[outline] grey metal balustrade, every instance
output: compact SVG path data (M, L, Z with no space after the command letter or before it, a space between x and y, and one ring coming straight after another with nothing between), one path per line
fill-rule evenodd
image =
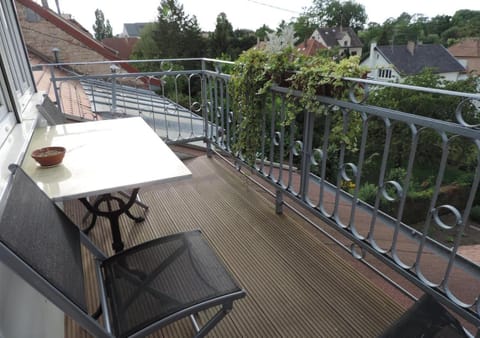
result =
M423 291L432 295L476 328L480 328L480 266L463 255L461 250L466 236L477 228L469 221L473 206L480 203L480 94L464 93L360 79L345 79L352 89L346 99L317 96L318 108L316 112L299 109L291 123L285 123L291 104L303 93L280 87L273 87L262 112L261 144L253 164L245 163L242 154L233 150L242 113L233 111L228 89L229 75L221 69L231 63L208 59L171 60L121 61L126 62L149 62L157 65L158 71L132 74L118 72L93 75L71 75L52 79L55 85L64 81L79 81L87 93L94 112L105 117L120 115L141 115L161 137L172 143L204 140L208 149L235 158L238 170L248 169L268 181L277 193L277 209L280 213L286 194L340 233L346 241L336 241L356 258L370 264L369 256L374 257ZM436 119L372 104L384 88L401 91L405 95L421 92L435 100L450 97L458 99L454 109L443 112L447 119ZM174 66L188 61L192 70ZM313 225L323 231L316 220Z

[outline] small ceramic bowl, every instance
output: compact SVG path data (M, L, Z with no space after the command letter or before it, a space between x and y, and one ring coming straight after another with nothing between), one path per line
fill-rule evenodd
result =
M51 147L47 147L34 150L31 155L42 167L46 167L53 166L57 165L61 163L64 157L66 150L64 147L53 146Z

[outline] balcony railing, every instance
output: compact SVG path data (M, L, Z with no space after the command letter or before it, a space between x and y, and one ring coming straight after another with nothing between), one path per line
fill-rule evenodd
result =
M290 123L286 123L288 106L303 94L280 87L273 87L261 113L261 143L253 164L248 164L234 146L242 113L234 111L228 89L229 75L221 70L229 67L231 63L207 59L179 59L111 62L97 62L106 67L103 74L51 76L58 102L62 102L62 88L69 85L82 86L88 97L92 111L103 118L136 115L141 115L161 137L170 143L186 143L204 141L209 152L214 151L233 160L239 171L252 172L269 182L276 194L277 211L282 212L285 194L342 235L337 243L359 260L371 265L369 257L374 257L417 288L432 295L462 318L471 330L480 327L480 266L462 253L466 243L480 243L480 229L472 222L471 213L480 202L479 184L480 180L480 94L474 94L357 79L345 79L352 93L347 100L318 96L318 112L302 111ZM444 107L442 120L371 104L384 92L386 87L405 98L422 92L426 100L447 100L452 105ZM147 64L158 71L129 74L120 72L116 66L126 62ZM46 67L76 68L83 64L42 65ZM327 234L317 221L313 219L312 224ZM385 273L384 278L401 288ZM480 257L480 246L476 256Z

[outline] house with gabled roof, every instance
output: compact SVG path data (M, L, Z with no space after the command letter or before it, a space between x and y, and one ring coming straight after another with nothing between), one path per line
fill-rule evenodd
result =
M325 27L319 27L312 33L311 38L314 39L324 46L329 49L335 48L339 48L339 54L349 56L357 55L361 58L363 44L353 29L349 27L346 28L342 27L333 27L329 28Z
M112 49L116 54L116 56L123 60L128 60L130 57L136 44L140 39L136 37L112 37L110 38L106 38L101 41L106 46Z
M139 38L141 35L141 33L145 26L149 24L150 23L124 23L123 29L122 33L119 34L119 37L135 37Z
M459 61L464 63L467 73L472 73L480 76L480 38L466 38L448 48L449 52L456 57Z
M83 62L94 61L118 61L123 59L116 55L116 51L94 39L92 35L84 28L79 23L64 16L60 16L49 8L41 5L31 0L16 0L16 4L18 16L25 42L30 53L33 53L48 63L65 63L83 61ZM83 74L94 73L110 73L109 65L101 64L78 65L73 71ZM129 72L138 72L136 68L128 64L120 64L122 71Z
M439 44L418 44L410 42L405 45L393 45L377 46L375 42L371 44L370 53L369 57L361 63L370 69L369 77L376 80L387 81L397 81L401 82L404 77L421 73L424 69L428 68L448 81L456 81L465 77L465 68L446 48Z

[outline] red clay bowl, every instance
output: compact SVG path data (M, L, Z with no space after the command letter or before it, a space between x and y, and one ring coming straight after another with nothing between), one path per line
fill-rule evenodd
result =
M33 151L31 155L41 166L52 166L57 165L61 163L67 150L63 147L51 146L53 147L47 147L38 149Z

